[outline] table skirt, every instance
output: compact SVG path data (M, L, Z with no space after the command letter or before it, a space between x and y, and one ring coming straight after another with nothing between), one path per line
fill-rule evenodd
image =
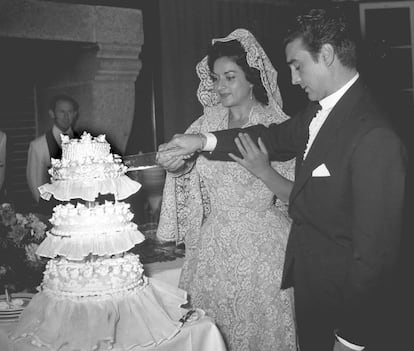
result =
M225 345L218 329L210 318L206 316L197 321L186 323L181 329L179 333L172 339L165 342L157 346L143 347L136 347L127 351L209 351L213 350L218 351L226 351ZM6 323L0 324L0 351L51 351L44 347L40 348L33 345L24 340L13 342L8 337L8 333L12 331L15 326L15 322L7 324ZM110 351L121 351L113 349Z

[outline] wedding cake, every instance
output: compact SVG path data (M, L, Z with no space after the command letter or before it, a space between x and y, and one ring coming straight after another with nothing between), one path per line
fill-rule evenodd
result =
M66 180L77 180L81 182L88 181L95 179L115 179L124 174L127 168L122 163L120 156L110 152L110 146L106 139L104 134L97 137L92 137L89 133L84 133L80 139L71 139L66 135L62 135L62 159L52 159L51 163L52 167L49 171L52 182Z
M157 345L176 336L182 325L181 318L187 311L179 307L187 302L186 292L145 276L143 268L138 256L127 251L145 239L132 220L133 216L128 204L121 201L139 190L140 185L125 175L126 169L119 156L111 153L109 144L103 134L95 138L85 132L80 139L62 138L62 160L52 160L51 182L39 187L42 198L49 199L52 195L59 200L73 202L56 205L50 220L52 227L36 253L49 258L39 290L24 310L11 338L17 342L28 342L35 348L40 347L55 351L72 351L131 350L135 347ZM99 195L113 194L115 201L99 201Z
M110 145L106 140L105 134L94 137L85 131L79 139L70 139L65 135L61 135L62 143L62 159L51 159L52 167L48 170L52 181L39 187L40 196L48 201L53 195L57 200L64 201L68 201L79 198L88 201L95 201L97 195L113 194L116 200L121 200L125 199L136 192L140 189L140 184L129 178L126 174L127 167L122 162L120 156L110 152Z
M57 205L54 209L50 222L53 226L47 233L46 239L41 243L37 251L40 256L51 258L58 256L62 256L69 257L74 260L80 260L84 257L90 254L103 256L108 252L114 254L118 254L127 251L137 244L143 241L146 238L140 233L136 224L132 222L133 214L129 209L130 205L123 202L115 202L115 203L106 200L104 204L95 204L90 207L80 203L74 204Z

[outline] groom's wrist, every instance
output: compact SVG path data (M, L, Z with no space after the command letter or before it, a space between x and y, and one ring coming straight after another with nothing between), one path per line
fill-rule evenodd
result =
M199 142L202 143L201 148L199 151L206 151L211 152L215 149L217 144L217 140L216 136L212 133L206 132L208 133L202 133L198 134L200 137L200 141L201 139L203 140Z

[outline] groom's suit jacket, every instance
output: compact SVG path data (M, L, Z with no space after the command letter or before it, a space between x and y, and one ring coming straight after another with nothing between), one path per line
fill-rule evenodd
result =
M388 277L396 260L401 233L402 211L405 181L405 150L398 137L388 123L384 115L359 78L335 105L319 132L304 162L303 155L308 137L308 127L312 117L307 110L279 125L255 126L244 129L255 140L262 138L272 160L285 160L296 156L296 177L289 203L289 213L293 221L286 252L282 288L295 286L295 279L309 273L310 284L326 285L326 289L331 289L333 296L342 306L344 311L339 325L341 337L365 345L365 326L370 323L370 307L374 308L373 301ZM210 157L228 161L227 152L239 154L233 141L240 129L214 132L218 145Z

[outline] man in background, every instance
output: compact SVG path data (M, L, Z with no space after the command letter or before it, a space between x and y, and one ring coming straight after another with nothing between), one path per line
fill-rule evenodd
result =
M49 182L50 178L48 171L51 166L51 158L61 158L62 151L61 148L61 134L67 135L71 138L75 137L73 127L78 116L79 109L79 105L72 97L65 95L56 95L51 100L49 106L49 114L53 121L53 126L47 132L33 140L29 146L26 174L28 184L34 199L38 204L40 200L40 194L37 187Z

